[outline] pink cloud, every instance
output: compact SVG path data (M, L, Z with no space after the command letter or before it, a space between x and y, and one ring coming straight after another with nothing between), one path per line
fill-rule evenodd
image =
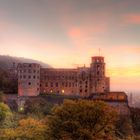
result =
M128 14L124 16L124 19L125 23L130 24L140 24L140 13L138 14Z

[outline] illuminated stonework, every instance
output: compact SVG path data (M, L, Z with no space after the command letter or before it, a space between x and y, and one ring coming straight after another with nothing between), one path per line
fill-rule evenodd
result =
M65 69L45 68L40 68L40 64L29 64L25 63L21 64L18 65L18 92L19 96L36 96L40 93L47 94L51 94L56 93L54 94L73 95L87 97L94 93L106 93L110 91L110 82L109 78L105 76L105 68L104 57L98 56L96 56L91 58L91 63L90 67L80 67L76 69Z

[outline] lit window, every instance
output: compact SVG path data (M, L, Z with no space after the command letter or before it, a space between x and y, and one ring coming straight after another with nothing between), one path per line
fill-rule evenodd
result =
M65 92L63 88L62 91L63 94Z

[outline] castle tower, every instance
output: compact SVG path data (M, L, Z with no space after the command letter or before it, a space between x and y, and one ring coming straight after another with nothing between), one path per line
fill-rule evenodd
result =
M108 92L109 90L109 77L108 79L105 75L105 66L104 57L100 56L94 56L96 57L92 57L91 60L91 64L90 69L91 69L90 73L91 77L91 93L101 93Z
M21 63L23 64L18 64L18 68L17 66L18 72L18 95L21 96L35 96L39 95L40 91L40 65L35 63Z

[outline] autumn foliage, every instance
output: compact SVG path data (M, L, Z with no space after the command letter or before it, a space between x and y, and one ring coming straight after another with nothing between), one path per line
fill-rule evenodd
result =
M114 110L109 106L103 102L99 101L93 102L95 101L81 100L75 101L69 100L65 100L63 104L53 109L52 113L53 114L48 117L48 130L50 138L51 139L56 140L54 139L71 140L84 140L109 139L113 139L114 135L114 124L116 120L116 111Z

